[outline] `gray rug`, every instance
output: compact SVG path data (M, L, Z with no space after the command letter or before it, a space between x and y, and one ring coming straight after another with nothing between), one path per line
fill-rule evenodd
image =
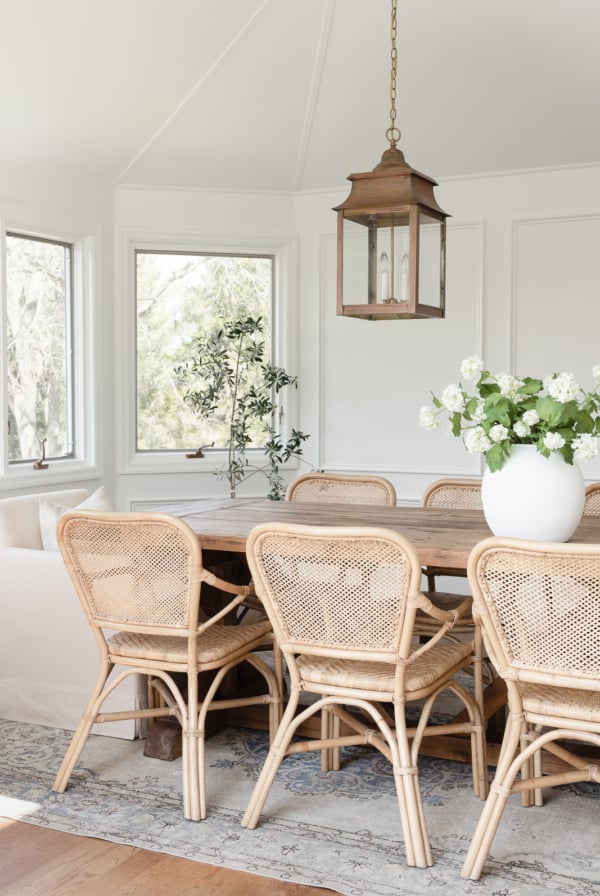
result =
M421 894L471 894L475 896L537 896L541 894L600 895L600 787L590 784L547 791L545 807L522 809L518 796L511 796L481 882L462 881L459 871L482 805L472 794L469 767L447 761L423 758L420 764L421 784L435 864L427 870L410 869L405 864L396 799L389 763L374 750L359 747L344 752L341 771L321 774L317 754L302 754L284 760L257 830L242 829L240 819L265 756L268 742L264 733L227 728L208 741L209 817L199 824L182 819L180 761L166 762L142 757L142 743L97 736L90 738L64 796L52 793L51 784L72 735L65 731L0 720L0 815L51 828L127 844L288 881L330 888L348 896L413 896Z

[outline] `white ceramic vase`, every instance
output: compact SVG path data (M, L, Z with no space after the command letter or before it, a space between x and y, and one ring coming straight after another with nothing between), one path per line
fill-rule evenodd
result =
M577 464L567 464L561 454L555 451L547 458L540 454L534 445L513 445L510 455L501 470L492 472L486 469L482 483L482 502L487 523L494 534L540 541L564 542L569 540L581 520L585 498L585 485L581 471Z

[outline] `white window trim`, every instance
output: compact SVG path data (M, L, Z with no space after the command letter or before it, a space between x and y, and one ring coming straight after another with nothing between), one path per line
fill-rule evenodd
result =
M58 232L42 233L0 220L0 273L1 317L0 321L2 390L0 388L0 418L2 429L2 438L0 442L0 492L23 488L54 486L72 482L98 478L102 474L99 467L98 430L96 416L99 405L96 394L98 346L99 333L94 325L94 298L99 294L99 273L96 259L100 258L99 234L79 238ZM8 434L6 422L8 417L7 372L6 354L4 350L7 325L5 299L7 286L5 264L7 230L28 236L34 236L68 243L73 246L73 344L74 360L73 373L74 435L75 453L73 457L49 461L48 469L35 471L32 464L8 464Z
M208 252L232 254L256 254L273 256L275 273L274 285L275 305L273 312L272 331L275 364L283 367L293 376L298 369L297 313L298 243L296 235L275 235L271 234L248 236L189 230L175 232L155 228L130 230L125 228L117 237L115 273L116 281L115 335L117 388L116 392L117 416L117 473L142 475L154 473L211 474L224 465L227 458L227 451L209 451L204 458L187 459L184 452L137 452L136 447L136 316L135 293L135 252L145 250ZM290 389L286 396L281 434L285 439L298 425L298 398L296 389ZM255 457L258 465L266 460L263 452L257 449L248 452L249 459ZM284 467L292 470L298 466L298 461L294 459Z

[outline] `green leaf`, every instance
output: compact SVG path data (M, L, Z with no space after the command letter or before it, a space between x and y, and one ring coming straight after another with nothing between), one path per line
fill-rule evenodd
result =
M465 418L468 420L473 420L473 416L476 412L479 404L479 399L475 396L467 401L465 408Z
M539 393L542 388L543 384L542 380L528 377L524 378L524 385L517 390L517 394L524 395L534 395Z
M479 387L479 391L482 398L487 398L492 395L496 394L496 395L500 396L500 391L499 386L495 383L484 383Z
M559 425L563 412L563 404L548 396L545 396L538 399L536 403L536 410L541 420L548 424L549 428L554 428Z
M560 450L560 452L564 458L566 462L570 465L572 465L574 460L574 452L570 443L566 443Z
M491 472L494 472L501 469L505 462L505 455L501 443L494 444L490 450L485 453L485 457L487 465Z
M594 418L587 412L582 411L577 415L576 426L577 434L584 433L594 433L595 423Z
M485 406L485 416L490 426L496 423L500 423L508 427L512 424L510 412L511 408L511 404L507 397L497 393L491 395L486 399Z

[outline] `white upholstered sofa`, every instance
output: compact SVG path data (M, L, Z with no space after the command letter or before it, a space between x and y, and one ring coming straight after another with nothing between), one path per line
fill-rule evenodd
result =
M40 504L48 511L60 507L75 507L89 498L89 492L81 488L0 499L0 718L23 721L74 730L94 684L98 668L98 653L95 641L58 550L44 549L40 521ZM144 683L130 676L105 703L106 709L128 709L143 700ZM96 725L93 732L127 738L138 736L136 721L127 720Z

